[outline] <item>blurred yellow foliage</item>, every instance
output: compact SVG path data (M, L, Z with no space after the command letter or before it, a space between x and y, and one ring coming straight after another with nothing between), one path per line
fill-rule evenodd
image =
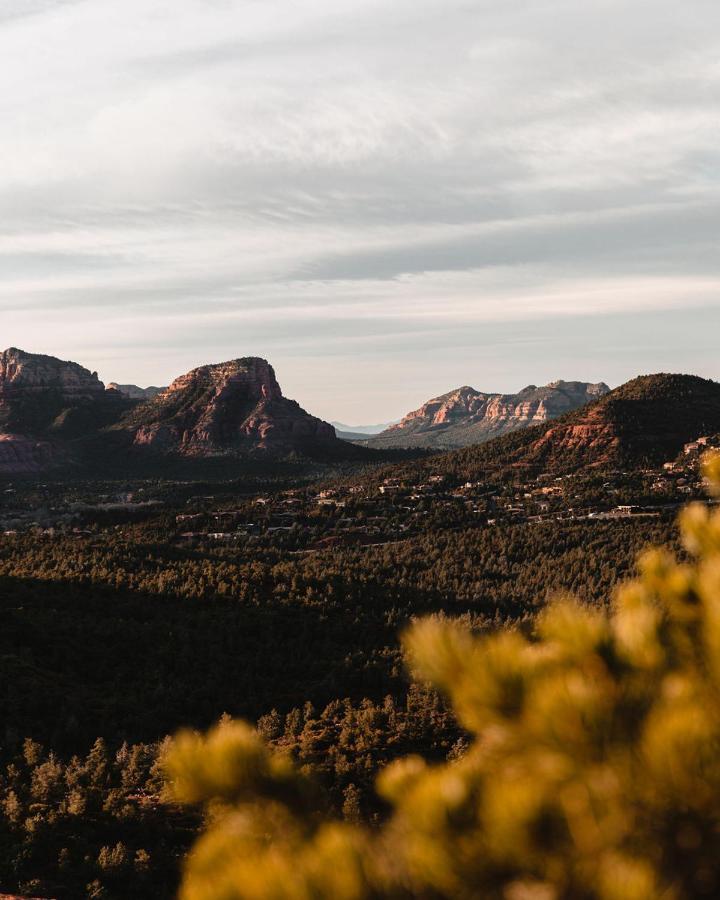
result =
M176 801L207 804L207 829L188 856L181 893L182 900L233 900L237 898L349 899L375 897L638 900L720 897L720 514L696 503L681 514L681 534L694 562L683 565L661 549L649 551L640 560L640 578L620 589L610 616L564 599L546 608L532 640L510 631L478 640L459 628L429 620L418 623L404 639L413 672L445 692L474 742L461 758L433 767L414 757L395 762L378 777L378 791L393 807L386 824L377 830L322 818L310 783L283 757L267 749L253 730L241 723L222 723L205 738L180 734L164 761L171 793ZM720 492L720 455L705 461L708 484Z

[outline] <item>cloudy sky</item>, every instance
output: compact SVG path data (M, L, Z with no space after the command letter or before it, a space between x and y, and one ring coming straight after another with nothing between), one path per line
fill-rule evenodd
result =
M356 424L394 418L431 396L465 383L486 390L511 390L560 377L617 383L644 371L690 371L720 379L720 3L710 0L245 0L0 0L0 343L79 360L108 380L161 383L198 364L246 355L263 355L273 362L285 392L319 415Z

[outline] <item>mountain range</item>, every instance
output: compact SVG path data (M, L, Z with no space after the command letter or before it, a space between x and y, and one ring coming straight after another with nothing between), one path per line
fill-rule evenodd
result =
M104 386L96 374L75 363L12 348L0 353L0 473L11 474L42 471L122 453L137 457L170 454L185 457L241 456L258 453L281 456L298 453L357 454L357 449L338 439L332 426L304 411L298 403L283 396L272 366L263 359L249 357L197 368L177 379L165 390L146 389L144 396L117 384Z
M622 470L658 466L677 457L684 445L702 436L720 434L720 383L695 376L661 373L638 377L606 394L594 402L551 421L512 432L485 443L456 450L413 465L467 480L479 480L493 474L509 477L513 474L535 475L543 472L561 474L584 470Z
M150 400L166 389L165 387L161 387L151 386L143 388L133 384L119 384L112 382L106 386L108 390L114 390L133 400Z
M76 363L12 348L0 353L0 474L32 473L73 466L170 458L185 460L306 457L318 460L382 460L382 456L340 439L332 425L306 412L296 401L284 397L270 362L254 356L198 367L174 380L168 388L146 388L112 383L105 387L96 374ZM655 464L675 457L684 444L704 434L720 433L720 384L694 376L662 374L642 376L612 391L604 384L558 381L541 387L529 386L515 395L482 393L467 386L433 399L376 436L361 435L369 448L430 447L437 455L419 465L478 479L489 471L570 471L582 468L614 468Z
M344 440L361 442L388 429L390 426L396 424L396 422L390 422L374 425L360 425L354 426L333 420L331 423L335 429L337 436Z
M559 380L544 386L529 385L516 394L485 393L468 386L464 386L429 400L418 409L406 415L400 422L365 440L367 446L378 448L417 448L450 449L478 444L529 425L549 421L598 399L611 391L606 384Z
M288 452L339 441L331 425L307 413L297 402L284 397L271 365L264 359L248 357L214 365L201 366L176 379L169 387L135 408L112 429L131 434L133 446L191 456L202 456L259 450Z

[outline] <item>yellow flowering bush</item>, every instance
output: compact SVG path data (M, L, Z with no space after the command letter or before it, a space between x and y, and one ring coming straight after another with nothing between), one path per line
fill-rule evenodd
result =
M720 896L720 513L697 503L683 511L680 530L693 562L680 563L664 550L651 550L641 558L639 578L620 589L610 615L564 600L551 604L540 618L532 639L512 631L478 639L457 627L427 619L411 629L404 642L413 672L447 694L460 722L475 737L464 756L433 767L414 757L395 762L382 772L376 786L393 810L382 828L372 829L324 817L312 785L286 758L268 749L249 725L223 723L204 738L189 733L178 736L164 763L172 797L178 802L207 804L207 827L188 857L181 892L182 900L233 900L237 898L350 899L380 897L450 898L664 900ZM707 481L720 491L720 455L706 461Z

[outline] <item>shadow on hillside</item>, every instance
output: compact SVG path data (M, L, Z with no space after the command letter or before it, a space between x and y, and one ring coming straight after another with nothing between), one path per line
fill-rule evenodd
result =
M337 697L381 696L402 682L389 674L390 661L372 652L373 645L382 647L389 635L366 625L353 633L342 610L292 606L245 607L233 599L202 600L119 591L109 587L2 577L0 581L0 614L4 624L0 636L0 711L5 732L0 738L7 748L29 735L67 753L87 747L99 734L110 740L153 740L184 726L204 728L224 712L254 719L274 707L285 709L301 705L309 699L319 706Z

